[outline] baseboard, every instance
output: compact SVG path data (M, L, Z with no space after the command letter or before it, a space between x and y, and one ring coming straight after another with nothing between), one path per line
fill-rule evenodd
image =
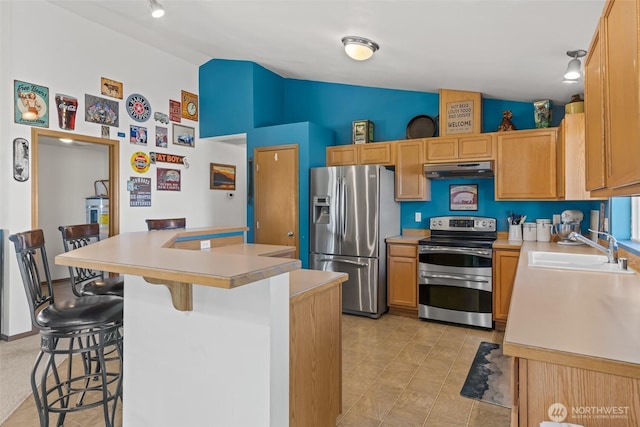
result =
M12 335L8 336L4 334L0 334L0 340L8 341L12 341L30 336L32 336L38 334L37 330L33 329L33 330L26 332L14 335Z
M388 314L401 316L413 318L418 318L418 310L416 309L407 308L393 307L389 307L389 309Z

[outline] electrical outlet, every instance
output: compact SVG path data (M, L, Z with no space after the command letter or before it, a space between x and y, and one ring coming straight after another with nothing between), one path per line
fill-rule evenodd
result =
M421 222L422 218L421 217L421 212L415 212L415 222Z
M201 241L200 242L200 250L207 249L211 248L211 244L210 240L203 240Z

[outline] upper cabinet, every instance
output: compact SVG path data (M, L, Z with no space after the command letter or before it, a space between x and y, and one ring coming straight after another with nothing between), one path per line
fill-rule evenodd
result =
M487 159L493 158L493 133L487 133L485 134L474 134L469 136L459 137L452 137L432 138L426 139L425 162L433 163L450 161L455 160L464 160Z
M557 161L558 165L557 174L557 196L562 199L569 200L588 200L592 198L590 192L586 190L585 185L585 113L577 113L575 114L566 114L562 121L558 131L557 150Z
M379 143L355 144L327 147L326 152L327 166L378 164L389 166L395 165L396 146L391 142L381 142Z
M639 1L609 0L606 4L600 23L595 32L585 63L586 162L586 188L603 195L631 195L640 193L640 169L638 162L640 155L640 54L640 5Z
M399 201L408 200L431 200L430 184L430 180L427 180L423 172L425 139L411 139L397 142L397 154L395 175L395 199Z
M556 178L557 168L556 128L548 128L546 129L500 132L496 133L496 157L495 196L496 200L505 199L558 199Z
M593 38L586 57L584 66L585 74L585 134L585 157L586 189L590 191L603 189L606 187L605 176L604 145L604 67L602 50L603 46L601 38L601 20Z
M640 73L638 61L640 60L639 47L639 9L640 5L637 1L611 0L607 3L603 16L605 55L605 133L606 183L608 188L613 188L640 183L640 167L638 163L640 156Z

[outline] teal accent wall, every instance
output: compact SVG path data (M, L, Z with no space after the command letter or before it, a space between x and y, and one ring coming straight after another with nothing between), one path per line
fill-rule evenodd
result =
M284 79L278 75L253 62L213 59L199 67L200 138L244 133L253 128L283 123L283 89Z
M631 239L631 197L612 197L610 205L611 205L610 226L611 234L619 240L627 240Z
M261 147L294 144L298 144L299 166L299 220L299 254L303 268L308 268L310 203L309 198L309 168L314 167L324 166L326 162L326 147L335 144L335 133L314 123L302 122L252 129L247 134L247 155L253 157L255 163L254 148ZM253 225L255 224L254 207L252 203L247 205L247 224L249 228L246 241L251 242L255 241L255 231ZM260 179L257 174L254 179Z
M494 201L494 179L455 179L431 180L432 201L406 202L401 203L401 228L429 228L429 218L436 216L459 215L483 216L496 218L498 231L508 231L507 211L512 211L518 214L527 215L526 222L535 222L535 219L542 218L552 219L553 214L559 214L566 209L576 209L582 211L584 215L584 219L581 224L581 229L584 233L588 229L590 210L599 208L599 201ZM449 206L449 185L466 185L469 184L478 184L478 211L450 211ZM415 212L420 212L422 216L422 222L415 222Z

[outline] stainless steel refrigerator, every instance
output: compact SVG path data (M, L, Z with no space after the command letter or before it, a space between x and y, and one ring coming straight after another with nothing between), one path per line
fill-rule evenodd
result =
M310 185L311 216L310 221L310 269L349 273L349 280L343 283L342 294L343 312L377 318L387 310L386 263L386 249L385 238L400 234L400 205L394 199L394 172L378 165L344 166L311 168Z

